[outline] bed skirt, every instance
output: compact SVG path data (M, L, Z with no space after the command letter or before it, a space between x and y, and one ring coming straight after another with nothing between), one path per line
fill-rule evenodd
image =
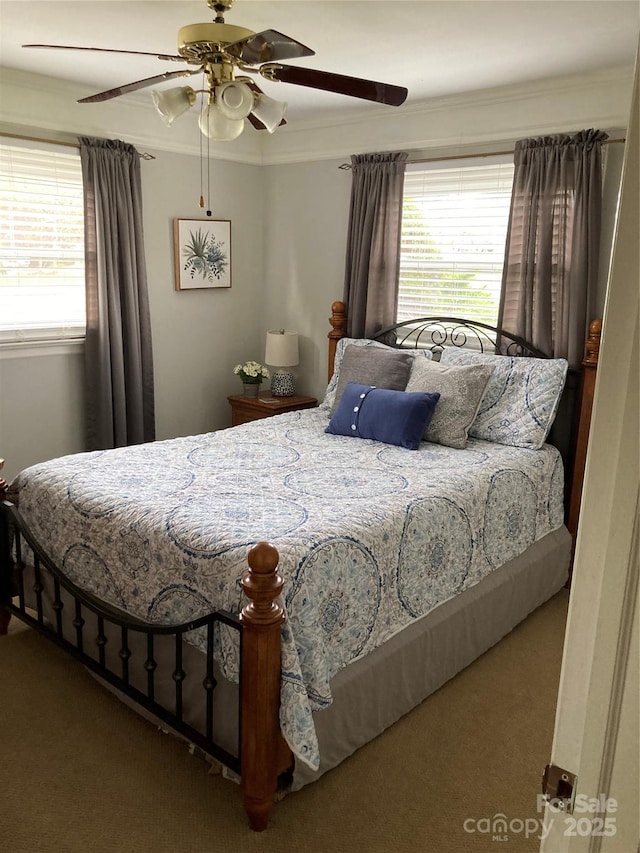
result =
M571 550L571 536L564 525L532 545L524 554L504 565L461 594L445 602L409 626L366 657L351 664L332 680L331 687L334 700L330 707L314 715L321 756L320 768L315 772L300 762L296 765L292 789L296 790L315 780L381 733L499 641L532 612L562 588L567 581Z

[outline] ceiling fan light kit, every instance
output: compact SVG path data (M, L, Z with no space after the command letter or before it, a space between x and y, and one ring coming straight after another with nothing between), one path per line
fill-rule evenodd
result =
M217 14L213 22L192 24L182 27L178 33L178 55L102 48L85 48L73 46L30 44L23 47L94 51L152 56L163 61L182 62L195 67L166 72L80 99L79 103L95 103L114 98L168 80L202 73L206 77L207 89L195 90L188 86L151 92L156 107L168 126L195 103L197 94L206 94L206 102L199 119L200 129L208 138L221 141L234 139L242 133L246 117L255 129L272 132L282 124L286 104L270 98L249 78L236 79L236 69L243 74L260 75L269 81L304 86L394 106L402 104L407 96L407 88L307 68L281 65L281 60L296 59L314 55L314 51L290 37L271 29L256 33L246 28L224 23L224 14L233 4L234 0L207 0L207 5Z
M190 86L185 86L162 91L163 90L152 90L151 96L158 112L168 126L171 126L174 120L188 110L196 101L197 97L195 92Z
M198 120L198 124L201 131L207 138L217 141L231 141L237 138L243 132L244 126L244 119L233 120L224 115L214 101L206 105L202 110Z
M283 120L287 107L287 103L278 101L260 92L256 97L254 107L252 111L253 116L259 120L270 134L274 133Z
M254 108L254 96L251 90L245 83L238 81L230 81L217 86L215 92L215 102L220 112L227 118L233 120L245 119Z

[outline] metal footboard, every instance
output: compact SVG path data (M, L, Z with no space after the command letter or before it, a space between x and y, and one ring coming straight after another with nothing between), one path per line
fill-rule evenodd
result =
M242 704L237 705L237 749L233 752L217 740L213 699L219 683L214 673L214 649L216 633L223 626L238 634L240 670L242 666L242 626L239 617L222 609L178 625L148 623L107 604L78 587L61 573L23 523L19 511L11 502L4 500L0 504L0 606L50 639L105 681L211 756L238 774L241 768L241 750ZM185 683L201 677L202 698L199 703L204 712L202 725L194 725L185 712L183 694ZM187 636L196 631L200 632L200 645L206 646L205 673L189 672L185 658L185 645L189 645ZM158 697L158 644L166 651L171 646L171 696ZM27 564L33 581L27 580Z

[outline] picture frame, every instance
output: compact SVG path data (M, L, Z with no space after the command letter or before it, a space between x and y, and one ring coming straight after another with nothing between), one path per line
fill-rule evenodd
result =
M174 219L175 290L179 291L205 289L231 288L231 220L191 219Z

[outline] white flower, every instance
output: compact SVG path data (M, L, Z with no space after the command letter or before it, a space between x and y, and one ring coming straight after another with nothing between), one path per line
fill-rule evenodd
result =
M264 379L269 378L270 374L268 369L257 362L251 360L241 364L236 365L233 371L235 375L239 375L243 382L259 383Z

